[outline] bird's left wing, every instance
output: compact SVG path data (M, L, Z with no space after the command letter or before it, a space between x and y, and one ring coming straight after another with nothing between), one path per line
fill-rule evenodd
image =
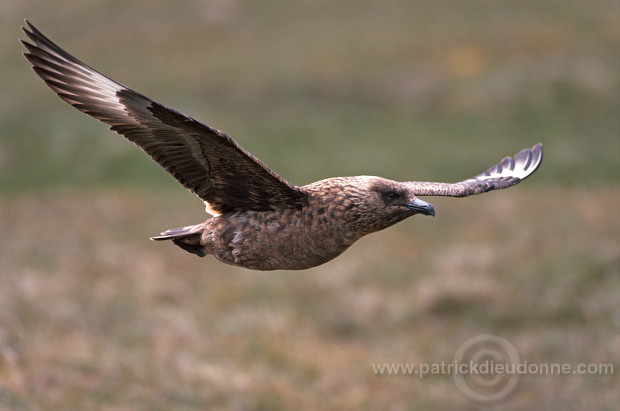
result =
M184 186L208 204L208 210L214 214L243 210L265 211L280 208L299 208L305 194L295 186L285 180L241 147L229 136L177 111L160 104L112 80L83 63L49 40L27 21L28 29L22 28L34 44L22 41L28 52L23 54L32 64L34 70L59 97L79 110L109 125L110 129L124 136L142 149Z
M415 195L422 196L443 196L462 197L484 193L489 191L507 188L516 185L534 172L539 166L543 157L543 151L542 144L538 143L531 148L524 149L512 157L505 157L500 163L493 166L486 171L471 178L457 183L415 182L410 182L406 183L413 191Z

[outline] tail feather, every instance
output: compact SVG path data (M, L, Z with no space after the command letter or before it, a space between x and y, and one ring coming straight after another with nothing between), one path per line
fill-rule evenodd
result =
M159 241L185 237L193 235L202 233L203 228L203 224L182 227L170 229L163 232L158 236L151 237L152 240Z
M199 225L188 226L167 230L163 232L158 236L151 237L151 239L157 241L168 240L172 240L174 244L189 252L197 255L203 257L207 254L200 242L203 230L204 230L204 224L197 224Z

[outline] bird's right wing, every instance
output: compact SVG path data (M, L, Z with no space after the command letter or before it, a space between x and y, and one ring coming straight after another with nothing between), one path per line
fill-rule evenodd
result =
M59 97L79 110L109 125L110 129L124 136L142 149L184 186L204 201L213 214L242 210L266 211L281 208L298 208L305 194L295 186L285 180L241 147L229 136L177 111L162 105L108 78L80 61L49 40L27 21L28 29L22 28L34 44L22 41L28 52L24 53L34 70Z
M460 182L454 183L420 182L407 182L408 186L412 188L416 196L443 196L462 197L484 193L489 191L507 188L516 185L534 172L539 166L543 158L543 151L542 144L538 143L531 148L524 149L512 157L506 157L498 164L493 166L486 171L469 179Z

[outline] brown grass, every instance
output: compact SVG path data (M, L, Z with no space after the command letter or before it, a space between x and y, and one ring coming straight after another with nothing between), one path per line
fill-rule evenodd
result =
M383 376L372 374L372 362L451 362L458 345L470 337L491 332L510 340L527 362L610 363L620 366L619 308L620 294L620 220L617 213L619 189L529 191L525 187L467 200L437 199L438 215L435 219L417 217L389 230L365 238L334 262L303 272L254 272L223 265L210 258L199 259L171 245L149 242L147 236L169 227L196 204L180 210L172 197L107 190L91 192L64 191L36 196L18 195L2 200L0 264L0 407L7 409L276 409L473 409L480 406L461 395L450 376ZM618 376L553 376L524 376L514 394L498 405L502 409L519 409L539 403L550 409L604 409L618 403Z

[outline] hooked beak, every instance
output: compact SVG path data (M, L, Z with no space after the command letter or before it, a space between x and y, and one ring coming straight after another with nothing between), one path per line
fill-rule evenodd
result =
M435 210L433 206L429 203L417 198L410 203L406 205L409 209L413 211L417 214L422 214L431 216L435 217Z

